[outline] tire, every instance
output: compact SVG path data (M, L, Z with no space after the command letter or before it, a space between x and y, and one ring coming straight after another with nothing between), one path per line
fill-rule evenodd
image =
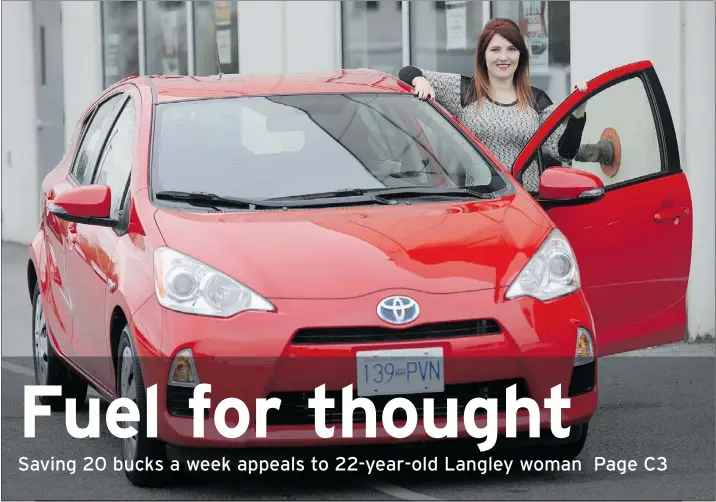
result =
M577 441L553 446L548 453L549 459L562 461L565 460L570 461L576 459L581 453L586 443L588 433L589 425L588 423L583 425L581 437Z
M533 455L527 455L534 460L544 460L571 461L576 459L581 453L585 446L588 434L589 424L587 423L582 425L582 433L579 439L572 442L555 444L548 446L543 446L533 451Z
M60 396L39 396L38 398L41 404L50 406L53 410L60 410L65 408L67 399L77 399L77 409L85 402L88 388L87 382L66 364L55 351L49 339L48 331L39 283L35 287L33 292L32 323L33 360L36 385L59 385L63 388Z
M126 476L133 485L143 487L154 487L163 485L170 480L170 465L167 458L165 444L156 438L148 438L146 429L147 419L146 391L139 362L130 334L129 327L125 324L120 337L117 353L116 379L117 385L117 395L121 398L128 398L135 402L140 413L140 422L132 424L138 432L132 438L122 439L121 451L124 464L123 469ZM150 461L154 469L146 469Z

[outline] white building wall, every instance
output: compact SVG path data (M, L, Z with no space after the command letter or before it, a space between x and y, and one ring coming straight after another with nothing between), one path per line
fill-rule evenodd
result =
M241 73L299 73L332 70L340 68L340 60L336 45L340 40L340 24L336 21L340 2L310 1L295 0L290 2L276 1L239 1L239 64Z
M62 6L63 28L64 89L65 99L65 142L69 142L81 117L87 108L99 95L103 91L102 76L101 11L99 2L76 1L63 1ZM84 56L89 52L90 56Z
M33 6L32 2L3 2L2 7L2 150L2 240L28 243L33 236L39 216L37 165L37 129L36 116Z
M570 2L571 54L571 67L572 85L585 81L616 67L641 60L651 60L661 80L672 113L680 144L683 140L682 115L683 80L680 73L680 64L683 52L681 36L680 5L679 1L659 2L623 1L618 3L602 2ZM619 10L619 15L615 15L615 9Z
M689 297L689 329L691 337L715 335L715 289L716 273L714 264L716 257L714 219L716 212L714 188L716 184L716 158L714 150L714 142L716 137L715 96L715 68L716 54L714 43L716 3L710 2L688 2L681 5L684 10L684 42L683 63L680 69L685 80L684 106L683 115L685 124L682 157L690 183L694 210L694 234Z
M572 2L570 11L572 84L589 79L616 66L643 59L651 60L662 83L674 121L678 138L682 165L690 184L694 213L694 231L691 276L688 297L689 335L691 339L707 336L713 337L716 330L715 309L716 300L714 263L716 254L714 243L714 172L716 165L713 146L716 133L714 126L714 2L628 2L617 3L599 2Z
M335 2L315 1L293 1L284 3L285 8L286 32L286 63L287 72L320 72L339 68L335 47L339 38L336 23L336 11L339 7Z
M261 73L275 74L284 72L286 67L285 6L283 1L259 1L238 1L239 63L239 72L248 74Z

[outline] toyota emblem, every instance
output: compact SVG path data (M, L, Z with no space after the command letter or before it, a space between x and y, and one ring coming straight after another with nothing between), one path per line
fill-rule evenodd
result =
M378 304L377 311L378 316L384 321L390 324L398 325L410 323L416 319L420 313L420 309L418 303L411 298L403 296L392 296L384 299Z

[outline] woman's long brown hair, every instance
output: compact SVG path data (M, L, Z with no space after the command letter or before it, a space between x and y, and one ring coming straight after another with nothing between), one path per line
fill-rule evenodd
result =
M496 18L489 21L485 26L477 42L477 49L475 59L474 86L471 93L478 105L487 97L493 98L490 87L485 55L488 46L494 35L499 34L517 48L520 54L518 65L513 77L513 81L516 89L518 107L522 108L531 107L533 99L529 69L529 53L522 35L516 23L510 19Z

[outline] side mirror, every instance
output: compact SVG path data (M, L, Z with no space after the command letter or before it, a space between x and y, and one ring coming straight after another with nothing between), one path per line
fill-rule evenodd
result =
M548 202L552 205L575 205L593 202L601 199L605 194L604 186L600 178L592 173L567 167L555 166L544 171L540 178L539 191L539 199Z
M111 227L115 225L116 221L110 218L111 198L111 191L108 185L89 185L70 189L58 195L52 202L49 208L50 212L60 219L71 222L93 225Z

